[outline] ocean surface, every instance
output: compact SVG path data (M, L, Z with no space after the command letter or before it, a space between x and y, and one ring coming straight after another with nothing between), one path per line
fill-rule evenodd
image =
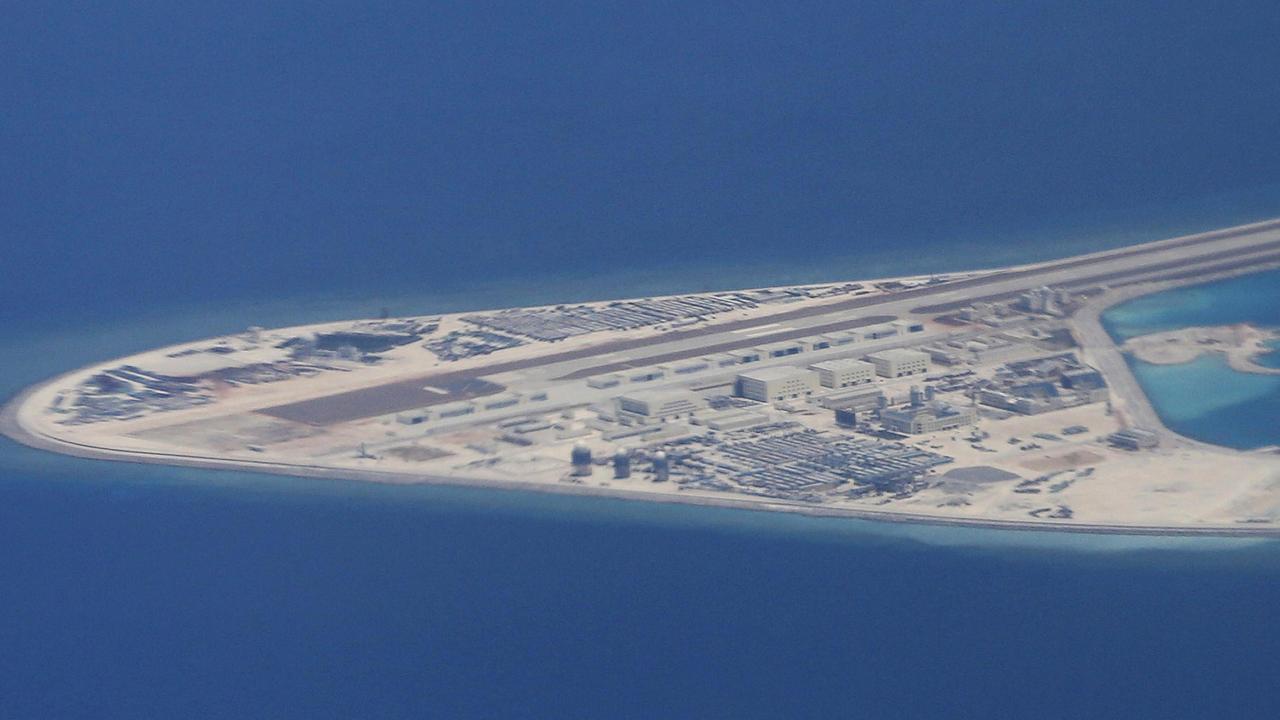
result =
M0 397L65 369L151 347L240 329L391 312L403 314L960 269L1026 262L1280 215L1280 92L1274 76L1280 13L1273 3L1032 3L1008 7L885 2L689 4L190 3L14 4L0 24ZM1229 540L1103 537L910 526L456 488L399 488L84 461L37 452L0 439L0 718L795 718L802 717L1273 718L1279 695L1280 544ZM1187 322L1183 312L1142 322Z
M1280 444L1280 376L1240 372L1232 369L1222 355L1209 354L1181 365L1158 365L1127 357L1127 361L1163 421L1174 431L1199 440L1240 449L1253 449ZM1249 323L1259 327L1280 328L1280 271L1269 271L1140 297L1108 309L1101 318L1110 335L1119 341L1139 335L1197 326L1212 326ZM1259 364L1280 368L1280 351L1259 355Z

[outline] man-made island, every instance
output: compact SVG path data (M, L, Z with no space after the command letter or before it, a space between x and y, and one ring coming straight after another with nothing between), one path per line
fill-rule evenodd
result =
M1280 457L1274 450L1236 451L1178 436L1163 426L1097 316L1120 299L1184 284L1280 266L1280 221L1271 221L1032 265L985 271L405 318L387 318L278 329L261 329L169 347L76 370L29 389L6 404L0 426L7 435L35 447L86 457L401 483L442 482L885 519L1096 531L1280 535ZM1246 364L1272 335L1260 330L1227 327L1132 339L1125 350L1174 363L1217 349Z
M1223 355L1231 367L1237 371L1268 375L1280 375L1280 368L1259 364L1255 358L1275 351L1271 345L1280 339L1280 334L1274 330L1258 328L1245 323L1227 326L1193 327L1138 336L1127 340L1122 346L1123 350L1139 360L1157 365L1180 364L1190 362L1207 353L1217 353Z

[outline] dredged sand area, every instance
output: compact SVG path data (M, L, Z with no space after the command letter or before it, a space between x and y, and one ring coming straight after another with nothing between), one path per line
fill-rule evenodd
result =
M993 466L1018 479L987 483L946 481L941 467L931 486L907 497L838 498L819 503L634 479L585 481L567 476L569 448L584 439L603 455L614 445L594 436L549 437L535 447L488 452L500 415L455 418L415 435L394 416L410 406L451 405L512 392L549 394L544 407L519 406L513 413L563 420L620 392L584 390L583 379L739 348L883 323L894 318L919 320L923 339L939 343L961 331L948 324L952 309L1013 295L1043 279L1088 293L1091 312L1132 293L1162 289L1198 265L1200 278L1255 269L1279 261L1277 224L1262 223L1089 256L1004 270L783 289L792 293L783 300L680 323L593 332L553 343L529 342L472 357L446 360L423 353L418 342L382 352L374 365L343 357L326 358L318 371L273 382L209 384L203 404L83 424L71 424L50 408L103 369L163 367L171 375L217 366L227 356L257 364L282 362L278 344L323 333L371 332L377 321L331 323L199 341L83 368L30 388L4 406L0 430L31 446L82 457L394 483L440 482L878 519L1072 531L1177 534L1271 535L1280 533L1280 466L1274 453L1232 451L1174 437L1149 452L1117 450L1102 439L1106 432L1152 420L1134 409L1142 402L1098 356L1116 349L1078 331L1080 356L1100 367L1112 387L1112 400L1030 417L982 418L977 425L988 437L975 443L961 431L929 433L910 441L955 459L950 468ZM837 428L812 407L761 409L823 433ZM468 331L467 314L433 317L435 336ZM279 409L308 405L340 409L305 418ZM904 395L909 381L882 379L877 384L890 396ZM1038 433L1058 438L1026 451L1015 442ZM1086 437L1068 438L1061 427L1089 427ZM1122 292L1096 282L1099 277L1122 281ZM864 352L899 341L870 341ZM710 375L694 385L722 382ZM369 401L351 411L355 398ZM991 369L977 362L978 375Z
M1223 354L1231 368L1240 372L1268 375L1280 375L1280 368L1269 367L1256 362L1257 357L1274 351L1271 345L1280 337L1280 333L1246 324L1206 327L1194 327L1139 336L1126 341L1122 348L1139 360L1158 365L1185 364L1207 353Z

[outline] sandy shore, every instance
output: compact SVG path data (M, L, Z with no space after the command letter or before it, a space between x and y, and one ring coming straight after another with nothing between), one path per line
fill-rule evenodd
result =
M969 508L922 503L894 503L895 507L848 503L818 505L755 496L681 489L677 485L576 483L488 475L467 469L465 473L440 472L444 465L429 463L416 471L410 464L384 463L377 470L352 461L308 462L311 456L283 454L254 457L251 451L218 455L156 439L148 429L173 423L163 413L129 421L128 435L95 427L68 432L43 413L58 390L120 360L75 370L28 388L0 408L0 432L30 447L86 458L231 471L243 471L323 479L365 481L392 484L437 484L606 497L624 500L688 504L889 522L909 522L996 529L1125 534L1280 537L1280 527L1274 516L1280 501L1271 459L1187 440L1174 449L1152 456L1103 458L1097 444L1071 452L1103 462L1108 481L1073 493L1094 520L1140 517L1145 521L1099 522L1048 517L1024 520L998 516L1026 514L1022 496L997 498L980 495ZM1136 248L1173 247L1204 238L1227 238L1280 228L1278 220L1070 258L1001 269L1020 272L1045 266L1132 255ZM186 411L195 422L207 422L238 413L252 413L268 400L298 392L282 382L281 387L256 386L252 393L233 395L205 409ZM307 393L356 387L400 373L421 371L403 364L307 379ZM1252 479L1213 489L1186 476L1180 484L1162 483L1171 468L1200 468L1182 473L1213 475L1201 461L1215 457ZM1092 317L1104 306L1138 295L1211 279L1205 278L1133 285L1107 294L1089 310ZM947 453L975 466L984 458L954 439L941 441ZM1063 445L1059 455L1025 463L1026 468L1076 464ZM1083 353L1119 355L1110 339L1099 335ZM590 347L614 337L609 331L569 341L568 346ZM1125 392L1134 408L1144 405L1142 391L1130 388L1120 394L1119 414L1125 414ZM743 314L769 322L769 316L796 307L783 304ZM924 282L928 276L855 281L869 287L881 282ZM1183 492L1181 503L1162 509L1160 493ZM292 334L342 326L341 322L287 328ZM536 347L513 350L507 357L553 352L558 348ZM148 352L151 357L209 341L199 341ZM1098 411L1088 419L1091 427L1105 427L1109 421ZM972 278L995 270L946 274L953 278ZM1247 346L1254 349L1264 340L1251 336ZM1139 485L1155 496L1134 495ZM629 336L653 334L648 327ZM841 302L836 298L812 303Z
M674 503L767 512L788 512L817 517L841 517L878 522L909 523L1005 530L1134 535L1230 537L1280 537L1279 527L1100 524L1050 520L1021 521L959 517L893 510L858 509L812 505L756 498L713 497L668 493L637 492L622 488L567 484L554 485L497 478L481 480L445 476L348 469L270 461L245 461L205 456L151 452L126 452L63 440L28 431L19 420L19 407L46 383L29 388L13 398L0 409L0 433L30 447L80 458L139 464L153 464L221 471L249 472L340 481L361 481L391 484L434 484L600 497L631 501Z

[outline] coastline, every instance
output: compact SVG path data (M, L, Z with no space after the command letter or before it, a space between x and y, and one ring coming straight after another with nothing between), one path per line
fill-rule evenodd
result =
M124 463L181 467L212 471L250 472L301 478L389 484L432 484L483 489L519 491L607 498L632 502L655 502L767 512L787 512L806 516L845 518L877 522L915 524L995 530L1117 535L1190 537L1280 538L1280 528L1237 526L1133 525L1113 523L1070 523L1051 520L1022 521L957 517L899 511L825 507L780 501L687 495L644 493L620 488L565 484L552 485L501 479L480 480L442 475L407 475L395 472L345 469L268 461L231 460L207 456L170 454L144 451L121 451L62 440L29 431L19 420L18 411L26 399L73 371L28 387L0 406L0 434L28 447L78 458Z
M1119 395L1119 413L1129 413L1129 423L1153 430L1175 445L1207 452L1236 456L1257 452L1232 448L1202 441L1179 433L1168 427L1125 359L1125 347L1133 338L1123 340L1113 337L1100 318L1111 308L1137 298L1186 287L1190 287L1280 268L1280 263L1269 263L1246 269L1236 269L1211 273L1196 277L1179 277L1121 286L1089 303L1077 313L1076 321L1082 330L1081 345L1104 370L1111 383L1113 393ZM1252 372L1233 366L1237 372Z
M1273 525L1253 526L1242 520L1239 525L1075 522L1052 519L1022 520L960 516L900 510L824 506L755 496L740 497L673 492L644 492L620 487L524 481L512 479L342 467L281 461L115 448L60 438L24 423L20 411L28 399L68 378L115 361L108 361L66 372L23 389L0 408L0 432L29 447L88 459L187 467L210 470L243 471L308 478L401 484L438 484L495 489L605 497L624 500L698 505L899 523L913 523L995 529L1105 534L1246 537L1280 537L1280 528ZM930 277L945 276L967 280L997 273L1017 274L1060 265L1070 266L1135 255L1139 248L1169 248L1213 238L1226 238L1280 228L1280 219L1255 223L1053 260L1001 268L851 281L869 285L895 281L926 282ZM1185 285L1191 285L1265 269L1237 262L1227 269L1196 276L1155 277L1122 284L1086 306L1077 320L1089 328L1094 337L1082 339L1082 350L1098 359L1098 354L1121 356L1098 319L1106 308L1132 298ZM1108 362L1104 357L1105 375L1120 378L1121 413L1133 424L1155 427L1175 446L1239 456L1242 452L1204 443L1171 432L1158 417L1124 360ZM304 327L320 327L345 321L331 321ZM1263 266L1277 263L1267 254Z

